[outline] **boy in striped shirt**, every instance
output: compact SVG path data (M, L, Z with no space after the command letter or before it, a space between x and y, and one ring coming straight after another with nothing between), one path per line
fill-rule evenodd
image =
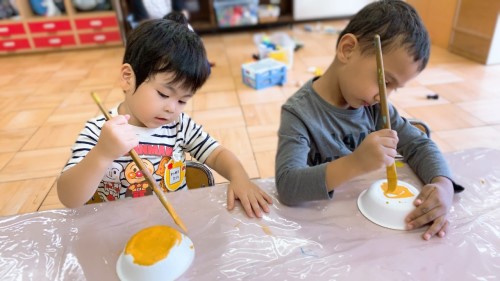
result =
M77 207L83 205L92 198L104 201L109 201L127 197L139 197L153 193L152 189L128 154L134 148L165 192L186 189L184 161L186 152L199 161L204 163L230 181L227 192L227 209L234 209L234 200L239 199L248 217L262 217L262 211L269 212L269 206L272 202L271 197L250 181L242 165L233 153L223 147L188 116L183 110L186 104L211 74L202 40L184 24L164 19L145 21L128 36L123 62L120 72L120 85L125 95L124 101L110 111L113 118L108 121L102 115L87 122L72 149L72 155L58 181L58 192L61 202L68 207Z

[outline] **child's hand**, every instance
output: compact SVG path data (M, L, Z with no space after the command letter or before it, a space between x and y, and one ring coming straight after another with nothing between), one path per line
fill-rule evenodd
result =
M369 134L355 150L352 155L356 158L356 162L363 171L368 172L392 165L394 163L397 152L396 150L398 141L397 132L389 129L383 129Z
M446 234L449 224L447 217L448 216L448 212L452 204L453 194L453 186L450 180L444 177L436 177L431 183L424 186L414 203L417 208L407 216L406 220L407 224L407 229L414 229L424 225L430 223L430 227L426 230L422 236L424 240L429 240L432 236L436 235L443 238Z
M239 182L234 181L230 182L227 192L227 210L233 210L235 203L235 199L240 199L241 204L248 216L252 218L256 216L258 217L262 217L262 210L267 213L270 211L268 204L272 204L272 198L265 192L252 182L248 180L238 181Z
M130 116L128 115L118 115L107 121L105 123L102 128L100 136L95 148L99 151L100 155L110 160L114 160L124 155L133 148L138 145L138 138L132 128L128 123Z

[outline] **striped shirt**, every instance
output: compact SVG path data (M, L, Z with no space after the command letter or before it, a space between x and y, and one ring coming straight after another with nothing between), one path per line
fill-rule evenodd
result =
M187 114L181 113L177 121L157 128L134 127L139 138L139 145L134 148L150 172L165 192L186 189L185 174L185 151L200 162L204 163L210 154L219 146L218 142L202 129L201 125L196 124ZM115 160L108 168L97 189L96 193L91 202L110 201L126 197L141 197L152 193L152 189L129 155L127 154ZM72 155L64 168L63 172L79 163L97 143L102 127L106 121L104 115L88 120L72 148ZM112 116L117 116L117 106L110 111Z

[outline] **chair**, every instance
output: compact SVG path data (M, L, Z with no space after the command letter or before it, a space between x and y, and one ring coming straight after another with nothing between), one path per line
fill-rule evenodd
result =
M186 183L189 189L195 189L210 186L214 186L215 182L213 175L210 169L205 165L201 163L187 160L186 163Z
M408 119L408 120L410 123L411 124L419 129L426 134L429 139L431 131L428 125L424 122L420 120L416 119Z

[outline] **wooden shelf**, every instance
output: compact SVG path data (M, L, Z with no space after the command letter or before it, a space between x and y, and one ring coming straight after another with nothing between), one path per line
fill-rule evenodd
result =
M201 34L215 32L230 31L234 31L248 29L252 29L293 23L293 0L281 0L279 5L280 9L280 15L277 21L274 22L258 23L254 25L219 26L214 7L214 0L198 0L199 11L190 11L190 24L197 33ZM133 13L130 7L127 6L126 1L122 1L121 10L124 18ZM261 0L258 2L262 5L271 4L272 0ZM132 27L128 26L125 26L125 30L130 31Z
M450 51L485 64L496 64L500 63L500 1L496 0L484 0L480 1L470 0L459 0L458 3L449 46Z
M114 4L113 0L113 10L105 11L91 11L87 12L77 11L73 5L71 0L64 0L65 8L65 12L61 15L49 17L35 14L31 8L29 0L16 0L15 3L18 9L19 15L19 19L12 19L0 20L0 56L12 54L44 51L54 51L61 50L104 46L123 45L122 35Z

